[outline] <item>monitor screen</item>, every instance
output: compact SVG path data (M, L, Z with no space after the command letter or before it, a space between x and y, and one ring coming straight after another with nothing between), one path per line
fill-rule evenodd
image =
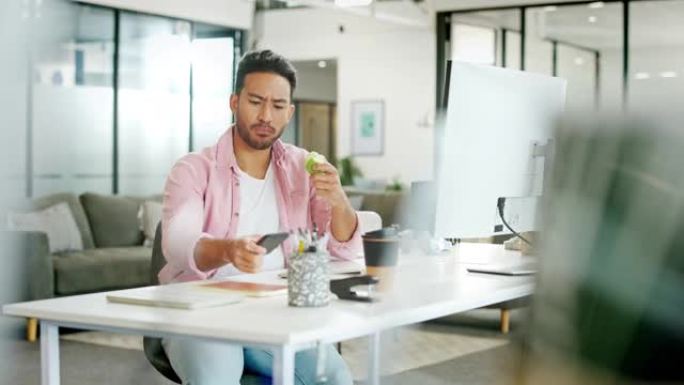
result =
M497 205L499 198L505 198L507 222L518 231L532 231L539 225L536 216L542 190L545 158L536 151L550 143L554 123L562 112L565 100L566 81L559 78L489 66L458 62L453 62L448 66L446 98L446 114L438 164L435 225L435 236L446 238L473 238L507 233L500 220Z

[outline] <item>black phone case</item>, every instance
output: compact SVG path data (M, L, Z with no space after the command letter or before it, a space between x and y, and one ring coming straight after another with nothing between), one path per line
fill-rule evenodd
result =
M279 245L286 239L288 238L289 234L287 233L274 233L272 234L267 234L265 235L257 241L257 245L264 247L266 250L266 254L270 253L274 249Z

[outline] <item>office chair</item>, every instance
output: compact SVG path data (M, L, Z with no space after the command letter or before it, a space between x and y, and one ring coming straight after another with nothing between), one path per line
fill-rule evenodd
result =
M147 359L157 371L169 380L180 385L182 382L171 365L162 345L162 338L150 337L145 336L143 340L144 353ZM161 233L161 222L157 227L154 240L150 270L150 283L153 285L159 285L158 274L166 263L161 247L162 231ZM244 373L241 379L241 385L252 385L267 384L271 382L270 378L265 377L252 374Z
M378 230L382 228L382 220L381 216L377 213L372 211L357 211L357 214L359 222L360 232L363 234L373 231Z

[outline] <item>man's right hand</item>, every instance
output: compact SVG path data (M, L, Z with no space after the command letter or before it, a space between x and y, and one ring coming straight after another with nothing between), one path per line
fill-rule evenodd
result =
M201 239L197 244L195 251L195 259L197 267L202 271L212 270L220 267L228 263L232 263L238 270L248 273L257 273L261 267L263 257L267 250L256 243L260 237L258 236L248 236L229 240L221 239Z
M225 260L232 263L238 270L249 273L257 273L261 267L263 257L266 253L266 249L258 245L257 242L261 236L249 236L247 237L240 238L233 240L229 240Z

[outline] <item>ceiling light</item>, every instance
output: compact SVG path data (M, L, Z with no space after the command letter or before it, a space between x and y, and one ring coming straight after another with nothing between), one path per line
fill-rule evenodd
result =
M372 2L372 0L334 0L334 4L339 7L349 7L366 6L370 5Z
M663 71L665 72L661 72L660 75L663 78L675 78L678 76L677 72L673 71Z
M597 21L597 17L592 15L588 17L588 21L591 23L596 23Z
M318 63L318 67L321 68L326 68L327 66L327 65L326 61L322 60L321 59Z
M553 12L557 10L558 9L557 6L546 6L545 8L544 6L544 11L547 12Z
M574 63L579 66L579 65L583 65L584 63L584 59L580 57L576 57L574 60Z
M650 73L644 72L636 72L634 78L637 80L643 80L648 79L651 77Z
M596 2L590 3L588 5L589 8L594 9L599 9L604 7L604 3L600 1Z

